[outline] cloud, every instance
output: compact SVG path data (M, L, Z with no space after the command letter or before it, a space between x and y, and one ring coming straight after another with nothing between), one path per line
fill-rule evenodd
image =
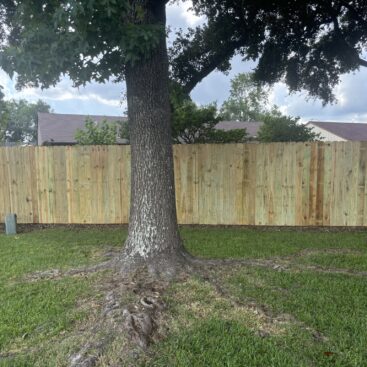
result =
M167 22L168 26L174 29L194 27L204 22L205 18L202 16L197 16L191 8L191 1L187 1L182 3L174 3L167 7Z
M122 115L126 109L126 102L123 98L124 87L122 84L110 83L103 84L93 83L89 83L84 87L74 88L72 82L69 78L65 77L54 87L48 89L42 90L38 88L25 88L20 91L16 90L14 83L4 72L0 71L0 84L4 86L5 97L8 99L25 99L29 101L35 101L41 99L48 103L55 112L62 113L102 114L103 115Z
M334 90L337 100L335 104L323 106L319 100L309 100L305 92L289 95L286 86L280 83L275 86L273 92L273 99L275 104L282 106L282 111L294 116L300 116L303 121L314 120L330 120L334 121L367 122L367 96L366 92L367 78L367 68L362 68L357 72L353 74L342 75L340 84Z

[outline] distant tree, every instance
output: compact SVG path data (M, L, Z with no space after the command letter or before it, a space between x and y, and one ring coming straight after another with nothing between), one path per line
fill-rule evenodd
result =
M216 130L215 127L221 119L221 115L218 115L216 105L212 104L206 106L198 107L193 101L185 100L179 105L176 104L173 108L172 119L172 137L174 143L184 143L188 144L195 143L228 143L241 142L245 141L247 134L245 129L241 129L229 131Z
M258 133L258 139L262 142L295 142L310 141L321 140L320 135L312 131L313 129L302 124L298 123L299 118L283 115L279 110L273 109L270 113L264 114L262 117L263 124Z
M8 112L7 108L6 103L3 98L4 98L4 95L2 91L2 86L0 86L0 144L4 142L5 141L6 131L6 127L8 116Z
M118 121L116 122L117 126L117 136L122 139L124 139L127 141L129 141L130 140L129 125L128 121Z
M39 100L34 104L23 99L19 100L14 100L6 101L5 103L7 110L5 139L9 142L30 143L35 143L37 139L38 112L45 112L47 113L51 111L50 107L46 102Z
M100 124L95 123L89 116L86 120L85 127L84 129L79 129L76 131L75 138L78 144L83 145L111 145L116 144L117 136L117 122L113 123L103 120Z
M267 111L267 108L269 88L261 85L254 79L254 73L240 73L231 80L230 96L223 104L220 111L223 118L228 120L251 121L255 121L259 120L259 116Z

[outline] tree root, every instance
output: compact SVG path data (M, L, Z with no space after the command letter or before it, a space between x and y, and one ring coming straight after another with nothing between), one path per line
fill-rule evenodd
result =
M111 260L102 263L90 266L77 268L67 269L69 270L52 269L44 271L37 271L26 275L25 280L29 282L36 282L42 280L57 280L65 277L72 276L85 276L85 275L105 270L109 269L113 269L115 265L115 261Z
M132 277L126 278L126 273L121 272L121 263L118 259L114 264L116 271L106 293L105 301L99 322L95 330L105 330L104 335L109 334L109 338L105 336L98 340L92 331L92 341L87 342L78 352L70 357L70 367L91 367L95 365L108 346L117 335L124 335L127 342L121 350L121 354L135 358L147 351L151 343L157 338L156 334L161 320L166 307L162 299L164 293L173 278L163 273L158 273L149 268L142 270L136 267ZM295 258L312 252L303 250L302 254L280 258L264 259L251 259L239 260L235 259L217 260L198 259L190 257L184 258L184 269L179 276L186 277L192 273L196 273L204 280L209 282L220 296L230 300L234 307L244 308L257 316L261 321L262 326L255 332L260 336L265 337L270 336L272 331L281 325L295 325L310 333L313 338L318 341L327 341L327 337L288 314L275 315L264 305L260 305L252 301L241 302L235 297L222 285L217 276L213 274L218 272L218 267L239 266L255 266L268 268L278 271L310 270L322 272L341 273L349 275L367 275L363 272L353 272L343 269L324 269L313 266L304 266L292 263ZM134 294L133 301L124 300L127 294ZM335 253L335 249L322 251ZM154 269L160 264L155 264ZM312 253L317 253L313 249Z
M146 270L139 272L135 272L134 276L130 278L123 278L119 272L114 273L105 290L106 294L103 306L98 321L89 332L91 340L85 343L79 351L70 356L70 367L90 367L94 366L114 339L121 336L125 339L126 343L122 343L120 353L128 358L136 359L142 353L146 351L153 339L157 328L157 320L160 318L166 307L162 299L162 295L170 282L153 278ZM99 339L97 335L102 335Z
M367 276L367 271L359 271L347 269L335 268L329 268L313 265L304 265L295 263L294 260L302 256L305 256L310 254L325 253L360 253L349 250L339 252L339 251L332 249L327 249L318 251L314 250L310 251L303 251L300 253L294 255L282 257L277 257L265 259L202 259L196 258L190 261L196 268L200 268L202 266L222 267L231 266L247 266L268 268L277 271L305 271L309 270L321 273L336 274L341 274L351 276L363 277Z

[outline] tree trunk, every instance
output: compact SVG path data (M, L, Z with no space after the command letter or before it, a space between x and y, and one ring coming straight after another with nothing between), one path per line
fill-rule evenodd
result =
M179 234L176 214L171 127L171 116L168 85L168 62L165 33L162 35L157 48L149 54L146 58L126 67L126 79L131 151L131 204L128 236L121 256L122 266L122 271L131 271L142 266L147 266L150 271L156 273L173 275L185 262L186 257ZM165 24L165 7L164 2L155 2L148 11L148 18L156 23Z

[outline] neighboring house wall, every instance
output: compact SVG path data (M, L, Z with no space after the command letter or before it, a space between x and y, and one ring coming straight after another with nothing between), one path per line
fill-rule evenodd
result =
M107 116L66 114L46 113L38 113L38 128L37 145L72 145L76 144L75 135L78 129L84 129L87 118L89 118L97 123L101 123L105 120L108 122L127 121L127 118L122 116ZM125 144L128 142L124 139L117 139L117 144Z
M330 132L315 125L311 122L307 124L308 127L312 127L313 128L313 132L316 133L320 134L323 139L321 140L324 141L347 141L347 140L336 135Z
M247 135L248 133L248 138L250 138L253 140L257 140L259 130L263 124L263 122L253 121L254 122L240 121L220 121L215 127L215 129L219 130L228 131L235 129L246 129Z

